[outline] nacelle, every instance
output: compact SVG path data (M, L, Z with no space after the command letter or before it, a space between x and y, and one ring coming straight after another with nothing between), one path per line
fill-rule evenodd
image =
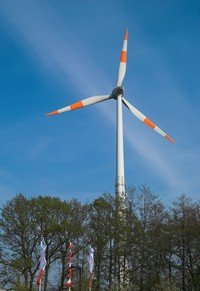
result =
M118 96L120 95L124 96L125 90L124 92L124 88L125 87L122 86L114 88L110 96L110 98L117 99Z

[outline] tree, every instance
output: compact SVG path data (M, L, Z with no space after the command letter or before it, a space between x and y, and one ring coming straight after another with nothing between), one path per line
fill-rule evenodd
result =
M36 250L38 242L37 229L32 213L29 200L25 198L22 194L16 195L16 197L6 204L1 213L0 225L1 237L1 243L3 247L4 251L1 255L1 266L3 266L4 272L4 285L12 285L17 288L23 284L26 290L32 290L34 277L37 269L36 264L37 254L37 250Z
M108 194L104 194L104 195L95 200L91 205L90 212L90 223L89 225L91 245L95 248L95 269L97 284L96 288L99 290L106 287L107 285L110 286L112 285L114 278L115 268L114 259L115 261L114 254L114 230L115 208L115 200L112 196Z
M59 214L60 219L59 228L59 232L58 239L60 244L59 253L59 260L61 267L61 273L59 285L59 290L63 290L65 281L66 281L66 277L68 269L67 263L68 259L68 248L69 242L72 242L73 248L73 263L75 272L80 272L79 277L84 274L82 272L85 266L85 262L84 258L86 250L88 243L87 228L88 210L88 206L82 204L76 200L71 200L66 205L66 201L63 205L63 207ZM77 288L79 288L82 283L79 278L79 280Z
M28 199L22 194L18 194L10 201L5 204L1 211L0 224L0 285L8 290L23 291L33 291L35 288L34 284L39 266L39 246L42 238L47 245L46 253L47 264L44 277L44 290L65 290L68 268L68 247L70 240L73 245L73 269L78 270L82 277L76 276L77 283L73 285L74 290L88 290L87 249L90 243L94 249L95 261L93 286L95 290L155 290L200 290L200 202L193 203L186 195L181 195L173 204L172 208L167 210L158 197L146 186L142 186L139 192L132 188L128 189L125 203L126 207L119 207L115 196L104 194L88 205L82 204L77 200L63 201L58 198L49 196L40 196Z
M162 203L155 194L153 194L150 188L146 186L142 186L139 194L135 196L135 209L134 209L136 217L134 226L132 230L132 242L131 247L132 275L131 282L137 286L142 290L148 288L152 288L159 283L160 279L163 275L164 266L163 251L163 241L164 234L163 230L166 222L167 214Z
M180 287L184 290L198 290L200 287L200 243L199 239L200 235L199 204L200 203L194 204L191 199L184 194L182 194L175 203L171 211L171 235L173 239L173 262L174 270L176 273L176 280L180 278L178 282Z

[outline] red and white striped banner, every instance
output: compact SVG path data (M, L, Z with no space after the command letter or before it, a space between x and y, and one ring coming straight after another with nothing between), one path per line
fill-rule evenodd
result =
M91 290L92 286L93 275L94 261L94 251L92 247L90 245L89 248L88 258L89 270L89 290Z
M70 290L71 290L72 284L72 244L70 241L69 246L69 250L68 265L68 279L66 285L69 289Z
M46 246L44 242L45 241L41 241L40 248L40 260L39 273L36 284L38 286L42 285L41 284L41 280L43 275L45 271L46 264L46 260L45 256Z

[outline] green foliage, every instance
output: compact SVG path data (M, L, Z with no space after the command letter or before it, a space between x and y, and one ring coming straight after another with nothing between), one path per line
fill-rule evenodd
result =
M22 194L17 195L2 208L0 220L0 286L11 290L28 291L35 290L35 284L38 271L39 245L42 238L47 245L46 254L47 264L43 281L43 290L65 290L68 258L68 245L71 240L73 244L73 264L80 272L74 271L74 290L88 290L88 275L87 256L88 246L92 245L95 251L95 261L93 285L93 290L124 290L129 291L145 290L153 291L200 290L200 202L195 203L185 195L181 195L173 204L170 209L166 209L158 197L146 186L142 186L138 193L135 188L127 189L127 198L123 206L116 198L109 194L104 194L95 200L90 205L82 204L78 200L63 201L58 198L49 196L40 196L28 199Z

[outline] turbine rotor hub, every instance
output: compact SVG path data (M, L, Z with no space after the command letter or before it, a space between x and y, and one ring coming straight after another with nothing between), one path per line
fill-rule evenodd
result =
M114 88L110 96L110 98L117 99L118 96L120 95L124 96L125 93L124 88L123 86L119 86L119 87Z

